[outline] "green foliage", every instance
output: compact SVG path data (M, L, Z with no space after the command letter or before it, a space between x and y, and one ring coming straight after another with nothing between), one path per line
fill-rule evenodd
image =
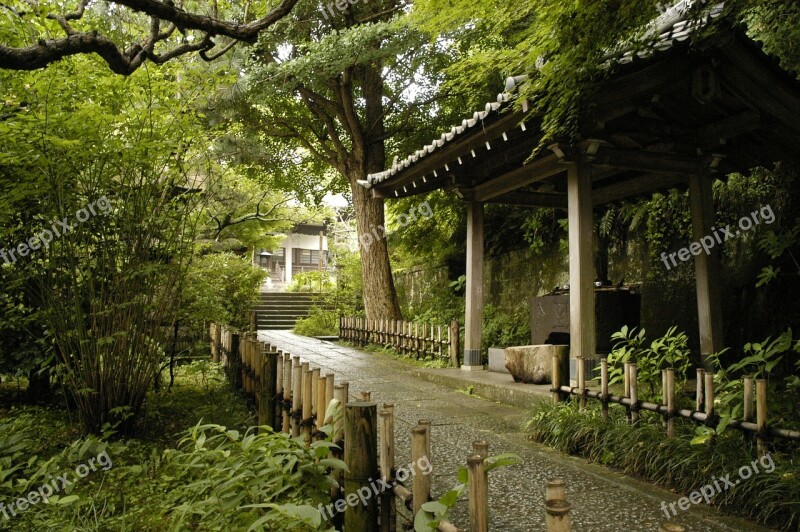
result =
M732 477L739 468L751 463L756 453L755 445L736 431L729 431L713 440L713 444L691 445L695 434L695 422L679 419L676 423L676 438L665 438L661 417L644 411L638 424L632 425L627 422L624 409L612 406L609 421L603 420L599 406L593 402L581 411L576 402L554 405L543 402L534 408L528 428L533 439L567 453L579 455L593 461L668 487L680 493L688 493L710 482L713 475L718 477L730 473ZM793 458L797 451L797 444L789 444L783 452L771 451L775 469L772 473L762 472L716 495L713 502L727 510L752 518L767 525L786 530L795 530L800 522L800 476Z
M338 336L339 332L339 316L334 310L321 306L318 304L310 309L307 317L299 319L294 328L294 333L301 335L313 337L322 336Z
M192 262L187 272L183 293L184 300L181 312L184 321L190 324L195 337L204 337L207 323L214 322L245 330L250 324L250 311L258 300L260 287L267 275L263 269L253 266L248 259L230 253L212 253L196 257Z
M687 335L682 332L678 332L676 327L669 328L665 335L652 341L649 348L645 348L646 341L644 328L638 331L624 326L621 330L613 334L614 346L608 357L609 371L609 384L616 384L622 382L624 377L624 364L630 362L637 363L637 381L643 385L648 385L650 394L654 397L657 389L661 387L662 381L661 370L671 368L675 369L675 379L679 386L687 380L687 373L691 366Z
M315 270L296 274L292 276L292 281L285 291L292 292L317 292L322 293L332 291L335 286L331 278L331 274L327 271L320 272Z
M512 310L502 309L493 305L485 305L483 316L483 348L496 347L505 347L519 345L529 345L531 338L529 310L523 306L516 307Z

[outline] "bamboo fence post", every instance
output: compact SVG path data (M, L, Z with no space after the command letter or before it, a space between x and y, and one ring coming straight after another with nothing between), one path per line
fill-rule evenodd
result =
M756 408L757 430L757 449L759 457L764 457L767 453L766 431L767 429L767 381L764 379L756 379Z
M600 359L601 367L601 393L602 407L601 405L603 419L607 421L609 416L609 400L608 402L609 392L608 361L606 357Z
M452 320L448 329L448 343L451 362L454 368L460 368L459 337L459 325L456 319Z
M371 400L371 392L369 391L362 391L361 394L361 401L366 402L372 401Z
M630 398L630 362L624 362L623 369L623 398ZM629 406L626 409L626 417L629 423L631 422L631 410Z
M572 506L566 501L566 491L565 487L566 483L563 479L547 479L545 486L546 532L571 532L571 519L569 514Z
M743 384L744 388L743 399L744 403L743 408L743 420L748 422L752 421L753 413L753 377L748 376L744 377Z
M229 363L231 367L231 373L234 377L234 387L237 391L243 389L243 385L240 354L242 348L242 344L240 334L230 334L230 349L228 357Z
M638 370L636 362L629 364L630 389L631 409L631 416L630 421L634 424L639 421L638 389L637 378Z
M442 360L442 329L441 325L437 325L437 343L438 355L438 359Z
M469 494L469 504L470 528L471 532L488 532L488 509L488 486L484 463L484 458L476 454L468 456L467 461L469 472L468 488Z
M313 374L312 370L308 369L303 371L302 388L302 422L305 445L310 445L311 440L313 403L312 402L313 380L312 376Z
M317 415L317 407L318 389L318 385L321 371L318 367L312 369L311 380L312 384L311 401L311 416L312 418Z
M428 419L421 419L417 421L419 426L423 426L426 430L426 441L427 445L426 450L426 455L429 461L431 460L432 456L431 448L432 444L432 421Z
M662 401L665 405L666 403L666 393L667 389L666 374L666 370L662 368L661 372L662 380Z
M290 414L289 405L292 398L292 370L293 368L290 354L285 352L283 354L284 363L283 361L283 394L282 417L282 432L286 433L290 433Z
M340 402L343 407L349 402L349 382L343 382L334 386L334 398Z
M710 372L705 372L704 375L705 384L704 388L705 410L708 420L712 417L714 413L714 374Z
M701 413L704 405L704 378L705 370L702 368L697 368L696 387L696 406L695 410Z
M316 412L317 410L316 425L318 431L324 424L325 412L327 408L326 398L327 388L327 377L321 375L318 380L317 399L317 403Z
M551 372L551 387L553 403L555 404L559 403L561 398L560 389L560 384L561 380L560 373L560 366L558 358L558 355L553 355L551 361L552 361Z
M585 359L583 356L579 356L576 363L577 369L577 378L578 392L580 396L579 403L579 408L582 410L586 407L586 397L585 374Z
M292 387L292 397L291 424L292 437L298 437L300 432L300 421L302 405L302 393L303 371L299 356L293 356L292 373L293 382Z
M428 475L424 474L420 466L421 463L429 459L427 450L429 445L427 438L428 434L426 426L418 425L412 429L412 465L413 477L412 481L413 503L412 509L414 517L419 512L423 504L427 503L430 499L430 479Z
M373 403L357 402L345 405L344 450L345 462L348 468L344 477L345 499L349 499L353 496L360 499L361 504L348 505L345 511L344 529L350 532L372 532L378 527L378 502L369 483L378 476L377 437L377 405Z
M384 408L380 413L380 441L381 449L379 454L381 478L385 485L392 485L394 481L393 471L395 466L394 417L394 409L392 404L384 404ZM381 492L380 509L380 532L394 532L396 528L396 504L394 492L390 489Z
M666 370L667 382L667 414L666 412L667 420L667 436L671 438L675 436L675 427L674 418L675 414L674 393L674 378L675 376L673 367Z
M261 375L260 383L261 395L258 407L260 426L268 425L273 428L276 426L275 418L277 393L276 391L278 376L278 358L276 353L269 352L264 356L262 356Z
M335 388L335 373L328 373L326 376L325 409L326 411L331 402L334 398Z

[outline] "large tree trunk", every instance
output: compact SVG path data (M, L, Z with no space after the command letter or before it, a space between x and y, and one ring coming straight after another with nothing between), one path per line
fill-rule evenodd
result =
M353 182L351 187L359 237L363 235L371 235L360 240L361 263L364 291L364 302L367 318L372 319L402 319L393 279L389 259L387 243L381 228L385 227L383 199L371 198L370 191Z
M382 66L378 63L372 63L355 74L361 78L365 103L365 121L362 133L354 137L355 159L363 162L356 167L351 169L349 177L357 222L358 235L360 239L361 263L364 288L364 304L368 319L401 319L402 317L393 280L385 235L384 203L382 199L373 198L370 191L358 185L356 180L365 179L368 173L383 171L385 163L383 89Z

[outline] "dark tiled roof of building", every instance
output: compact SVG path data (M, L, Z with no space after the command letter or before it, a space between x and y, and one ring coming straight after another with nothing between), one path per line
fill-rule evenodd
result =
M638 60L647 59L658 53L669 50L677 43L689 40L694 32L703 27L722 14L724 2L712 6L704 18L693 20L687 18L687 14L697 0L682 0L652 21L645 34L649 45L639 49L629 49L616 55L610 54L607 66L630 64ZM518 85L528 79L527 74L507 78L504 91L498 95L495 101L488 102L483 110L474 112L471 118L464 119L461 124L455 126L427 145L400 161L395 160L391 167L386 170L368 175L367 180L358 182L367 188L390 179L400 172L458 137L469 133L481 124L489 117L498 114L507 107L513 99L515 90ZM527 111L527 106L523 105L523 111Z

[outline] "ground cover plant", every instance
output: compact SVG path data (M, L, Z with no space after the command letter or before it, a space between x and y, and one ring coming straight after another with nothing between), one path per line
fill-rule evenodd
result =
M574 454L686 494L711 482L714 476L719 477L735 472L756 458L755 442L732 430L701 444L694 443L695 423L676 419L676 438L665 438L661 417L643 411L639 424L629 425L622 407L612 408L608 421L603 420L599 404L590 404L581 412L575 402L557 404L545 403L536 406L528 424L531 439L570 454ZM800 522L800 465L797 461L798 446L780 444L770 452L775 465L774 472L758 474L716 495L712 503L727 510L785 530L796 530Z
M61 406L16 406L0 412L0 502L5 506L0 511L0 530L249 530L317 530L325 528L315 507L329 498L330 481L326 474L332 464L318 459L327 457L326 443L309 449L283 434L249 428L253 417L244 400L231 391L219 365L204 361L179 367L173 391L150 392L147 399L147 413L138 420L136 436L121 437L108 425L100 435L81 436L80 423ZM19 499L48 486L57 486L46 502L40 497L36 504L15 504ZM76 475L94 463L83 478ZM61 476L70 484L52 483Z

